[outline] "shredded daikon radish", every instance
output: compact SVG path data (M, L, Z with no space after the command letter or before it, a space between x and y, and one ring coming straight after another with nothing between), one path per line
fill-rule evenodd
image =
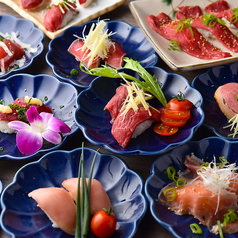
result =
M70 2L63 0L51 0L53 5L58 6L59 6L60 9L63 14L65 14L65 11L63 7L65 7L66 11L67 10L68 12L69 8L75 9L76 8L72 5L71 4Z

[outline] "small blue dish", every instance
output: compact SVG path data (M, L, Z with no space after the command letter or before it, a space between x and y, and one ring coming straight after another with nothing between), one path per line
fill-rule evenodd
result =
M238 63L234 63L230 64L219 66L214 67L210 69L205 73L195 77L191 85L200 92L203 98L203 103L202 107L205 116L204 121L204 125L212 131L216 135L225 139L238 141L238 135L234 138L227 135L231 134L230 127L223 128L228 125L228 120L221 111L214 97L215 92L218 87L227 83L234 82L238 83Z
M210 137L199 141L191 141L176 148L167 153L160 156L152 165L150 175L146 181L145 186L145 193L149 203L151 213L155 220L173 234L174 237L179 238L216 238L219 236L210 232L207 227L200 225L202 229L203 233L200 235L192 233L190 228L190 224L194 223L198 224L198 220L189 215L177 215L172 211L158 201L158 195L161 189L171 182L166 173L166 169L170 166L174 167L177 171L181 171L185 170L184 161L186 155L190 155L192 153L199 158L203 159L206 161L210 162L216 158L223 156L231 163L237 163L237 156L238 150L237 143L233 142L217 137ZM238 233L233 234L226 234L225 237L234 238L238 238Z
M32 198L28 197L28 193L35 189L45 187L62 187L62 182L66 179L78 176L78 167L81 154L83 149L84 156L86 176L88 176L92 161L96 153L97 154L93 177L100 181L111 200L115 214L117 218L117 229L111 238L130 238L135 234L139 224L145 213L147 208L147 203L145 198L142 193L143 191L143 181L136 173L129 169L125 163L119 158L113 155L107 154L102 154L92 149L86 148L80 148L70 151L55 151L47 154L37 161L29 163L21 168L15 175L13 180L4 190L1 197L2 208L1 219L2 228L9 236L13 238L21 236L30 238L41 237L50 237L73 238L74 236L68 235L60 229L52 228L52 223Z
M136 138L131 140L126 148L121 147L113 137L111 133L111 117L109 111L104 109L105 106L115 93L117 88L123 83L126 83L120 78L116 78L98 77L90 84L89 88L82 91L78 97L78 107L75 116L76 122L82 131L85 137L93 144L99 147L103 147L111 152L124 155L150 155L163 153L168 150L180 145L191 139L194 133L203 122L204 116L201 106L202 102L202 98L199 92L195 89L191 87L186 79L178 74L168 73L160 68L154 66L146 68L149 73L157 78L168 101L180 92L184 94L186 98L190 100L195 106L191 111L191 117L185 126L180 128L178 132L171 136L160 136L153 131L152 127L148 129ZM136 77L139 78L138 74L130 70L121 69L121 71ZM156 100L157 104L152 106L159 107L160 105Z
M85 24L74 26L67 29L59 36L53 39L49 44L49 50L46 56L46 60L48 64L52 69L53 73L61 80L72 83L74 85L81 88L87 88L91 82L95 77L84 73L79 68L79 62L74 59L76 58L67 51L72 42L76 39L75 35L82 37L83 31L86 36L89 31L92 24L98 21L91 21ZM153 66L158 62L158 57L151 45L144 35L139 27L134 27L125 22L119 21L105 21L106 25L106 29L110 32L117 32L111 37L121 43L125 52L127 57L131 58L140 62L143 67ZM70 72L73 69L78 69L80 73L76 76L71 75Z
M57 148L63 144L78 128L74 119L74 114L76 109L77 101L77 97L78 93L74 86L70 85L71 84L61 82L55 77L50 75L42 74L35 76L27 74L15 74L4 80L0 81L0 100L4 100L6 106L11 103L17 98L25 96L35 97L44 100L46 105L53 109L53 112L56 117L63 121L71 128L71 132L65 135L64 136L60 144L56 145L49 143L44 143L44 146L37 152L31 155L26 156L19 151L16 145L16 134L7 134L0 132L0 146L4 148L0 152L0 159L18 160L31 158L37 155L48 152Z
M8 33L10 36L12 32L17 33L19 34L18 39L22 42L26 44L28 44L33 48L37 49L35 53L26 53L25 56L26 60L23 66L19 68L13 69L7 72L3 75L0 75L0 79L4 79L9 76L13 74L19 73L27 68L39 57L42 52L44 48L43 42L44 38L44 34L40 29L36 28L34 24L29 20L21 18L17 18L13 16L9 15L0 15L0 37L2 32L4 34Z

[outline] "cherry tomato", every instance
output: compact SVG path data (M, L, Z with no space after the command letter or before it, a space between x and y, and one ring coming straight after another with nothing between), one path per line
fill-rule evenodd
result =
M168 108L165 108L163 112L163 116L169 119L174 120L188 120L190 117L190 110L186 110L182 111L172 110Z
M170 136L174 134L178 131L178 127L171 127L167 126L162 123L158 123L156 124L155 124L153 128L154 132L160 135L165 136Z
M179 100L178 98L174 98L172 99L168 102L167 107L172 110L183 111L190 109L193 105L193 103L187 99L183 99Z
M95 213L91 220L91 230L96 237L103 238L109 237L115 232L116 228L116 221L117 223L116 217L114 214L112 210L102 210L96 213Z
M161 118L161 122L165 125L171 127L181 127L185 125L187 121L188 120L172 120L167 118L162 115Z

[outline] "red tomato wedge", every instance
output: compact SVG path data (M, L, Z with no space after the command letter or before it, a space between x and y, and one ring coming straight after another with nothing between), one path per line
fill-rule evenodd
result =
M159 123L155 124L153 128L154 132L162 136L170 136L174 134L178 131L178 127L171 127L167 126L162 123Z
M168 108L165 108L163 111L163 116L171 120L188 120L190 117L190 110L179 111L177 110L172 110Z
M187 120L172 120L167 118L162 115L161 118L162 123L167 126L172 127L180 127L184 126L187 122Z
M178 98L174 98L172 99L168 102L167 107L172 110L182 111L190 109L193 105L193 103L187 99L183 99L179 100Z

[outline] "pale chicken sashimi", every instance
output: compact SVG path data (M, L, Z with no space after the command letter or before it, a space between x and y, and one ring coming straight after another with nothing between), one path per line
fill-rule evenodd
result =
M218 221L222 223L221 228L224 233L234 233L238 232L237 220L238 218L237 214L238 204L238 175L236 172L237 168L235 164L230 164L226 162L217 163L214 161L209 163L205 163L192 154L192 156L186 156L185 165L187 166L187 170L178 174L178 178L184 180L182 185L178 185L176 181L171 183L162 189L159 194L158 197L160 201L167 206L178 215L188 214L193 216L198 219L200 223L208 227L211 232L216 233L218 232ZM234 212L236 219L225 223L224 218L230 211Z

